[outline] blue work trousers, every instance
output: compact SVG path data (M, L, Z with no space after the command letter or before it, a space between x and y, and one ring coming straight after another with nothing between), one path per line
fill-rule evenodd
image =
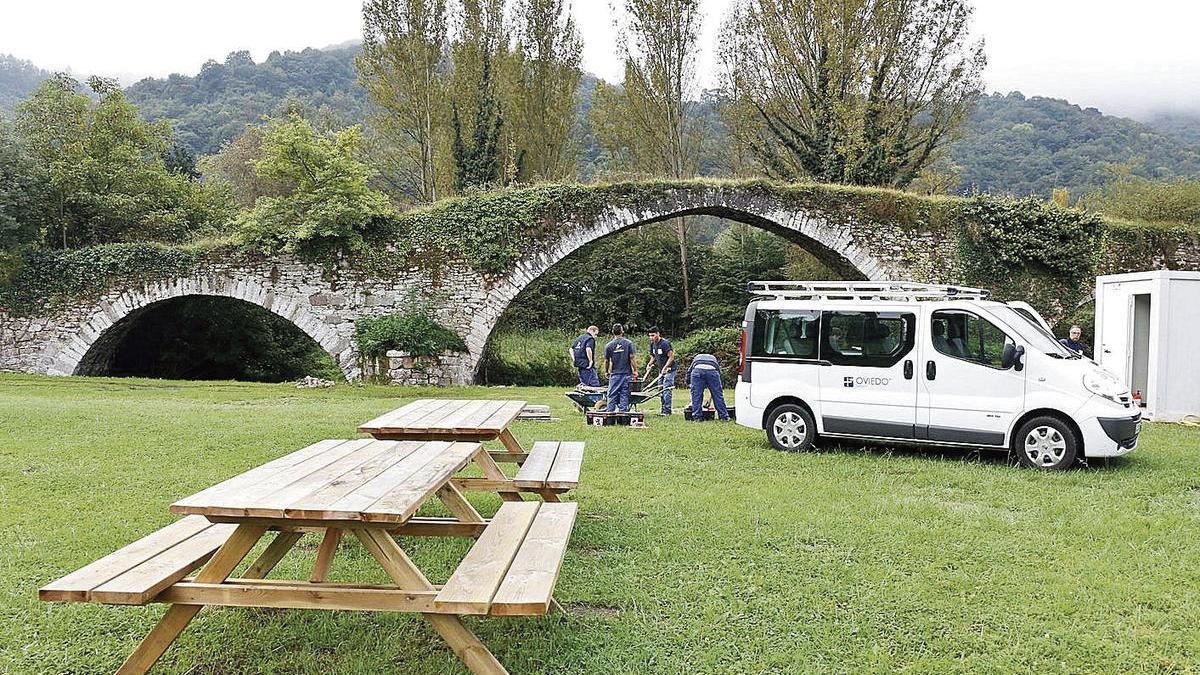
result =
M675 368L673 366L671 369L663 372L661 382L663 389L661 396L661 413L664 415L670 415L672 411L672 400L676 374Z
M620 374L612 372L609 376L608 385L606 411L611 412L615 411L628 412L630 407L630 384L633 376L629 373Z
M720 420L729 420L728 410L724 399L722 385L719 371L715 369L709 369L693 368L691 375L690 384L692 415L692 420L699 421L704 420L703 411L703 394L706 388L710 393L711 399L715 407Z
M580 383L587 386L598 387L600 384L596 368L592 367L590 368L578 368L578 374Z

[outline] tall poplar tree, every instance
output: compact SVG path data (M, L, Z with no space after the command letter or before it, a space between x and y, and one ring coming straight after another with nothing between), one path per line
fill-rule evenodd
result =
M447 64L445 58L447 39L446 0L367 0L363 7L363 49L356 61L361 81L379 111L375 119L376 127L394 147L385 155L395 159L395 166L389 168L399 174L391 183L406 186L403 191L413 199L428 202L438 199L440 149L445 146L449 121L445 106Z
M564 0L517 0L514 13L519 63L515 114L522 137L518 144L524 152L520 178L536 181L553 181L570 177L575 171L578 149L570 140L582 72L580 68L582 41L577 27Z
M695 62L702 17L698 0L622 0L613 8L618 11L619 47L624 58L625 81L623 91L610 90L597 92L602 106L617 107L620 112L608 111L608 120L597 125L597 134L609 134L608 146L618 146L635 171L677 179L693 177L697 173L700 141L692 112L697 85ZM675 234L679 244L685 306L690 304L686 218L674 220Z
M986 63L982 42L970 42L969 22L973 10L966 0L738 0L723 26L720 52L725 90L737 110L727 118L736 121L735 136L750 149L767 175L786 180L809 178L831 182L898 187L908 186L960 130L982 89L981 73Z

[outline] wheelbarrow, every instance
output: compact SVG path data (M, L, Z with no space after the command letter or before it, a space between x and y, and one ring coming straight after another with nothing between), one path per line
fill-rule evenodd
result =
M578 409L585 413L589 410L597 409L606 400L607 392L607 387L595 387L579 384L574 391L566 392L566 396L575 403ZM635 381L631 382L630 389L630 403L632 408L661 396L664 388L660 374L649 382Z

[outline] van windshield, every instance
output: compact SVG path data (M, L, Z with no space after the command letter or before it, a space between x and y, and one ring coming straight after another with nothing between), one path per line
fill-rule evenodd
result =
M1013 325L1030 343L1030 348L1038 350L1056 358L1077 359L1082 357L1064 346L1049 332L1039 323L1024 313L1007 306L998 306L988 308L1000 318ZM1025 330L1026 326L1030 330Z

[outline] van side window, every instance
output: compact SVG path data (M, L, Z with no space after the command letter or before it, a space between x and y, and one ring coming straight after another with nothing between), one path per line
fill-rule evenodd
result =
M1014 345L1013 340L992 323L971 313L963 311L937 311L932 314L931 338L935 349L945 355L998 369L1003 369L1002 358L1006 345Z
M912 350L914 343L915 314L906 313L850 312L825 312L822 328L821 358L834 364L873 367L890 367Z
M755 317L750 357L817 359L817 350L820 313L815 311L797 310L757 310Z

